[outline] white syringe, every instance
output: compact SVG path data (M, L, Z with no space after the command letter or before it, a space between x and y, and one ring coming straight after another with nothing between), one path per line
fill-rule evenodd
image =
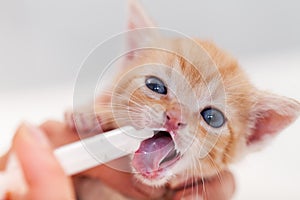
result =
M140 142L155 135L153 129L145 129L137 130L131 126L127 126L87 138L58 148L53 152L67 175L73 175L86 170L133 153L139 148ZM12 187L16 187L17 182L24 184L22 174L18 165L16 158L11 158L12 162L7 166L7 170L0 173L0 200L3 198L7 191L14 190ZM16 175L18 175L17 179L21 179L18 181L9 179L16 179ZM14 184L10 183L14 182Z

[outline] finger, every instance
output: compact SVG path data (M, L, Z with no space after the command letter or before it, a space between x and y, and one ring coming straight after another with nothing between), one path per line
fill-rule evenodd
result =
M235 183L234 178L232 173L228 171L224 171L219 174L219 175L212 178L208 180L205 180L204 183L200 182L196 184L193 185L193 187L188 187L183 189L176 192L173 198L173 200L185 199L186 200L198 199L213 200L229 200L233 196L235 189Z
M40 127L46 135L50 142L53 147L55 148L63 145L69 143L79 140L78 134L74 131L71 129L67 127L67 125L61 122L57 121L49 121L51 120L44 122Z
M24 176L29 188L28 195L28 199L33 200L38 200L42 199L51 200L64 199L69 200L74 199L73 191L71 185L70 179L66 176L63 170L60 166L58 162L55 158L53 154L48 141L41 130L32 126L27 124L22 124L17 131L17 132L13 141L13 149L17 155L24 173Z
M47 120L49 121L44 122L40 127L47 137L50 142L52 147L56 147L61 146L65 144L70 143L79 139L77 133L68 128L65 124L57 121L51 120ZM5 155L1 156L0 161L0 170L4 170L7 162L7 160L11 152L7 152Z
M4 171L6 167L6 164L10 154L10 151L8 152L2 156L0 158L0 171Z

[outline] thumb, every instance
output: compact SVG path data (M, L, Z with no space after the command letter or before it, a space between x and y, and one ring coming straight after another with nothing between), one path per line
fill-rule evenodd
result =
M47 139L44 134L41 130L31 125L27 124L22 124L17 131L13 141L13 149L16 153L20 163L22 169L24 174L25 180L28 186L28 191L27 198L31 200L41 200L39 199L50 200L64 199L68 200L75 199L73 191L71 184L70 178L66 176L55 157Z

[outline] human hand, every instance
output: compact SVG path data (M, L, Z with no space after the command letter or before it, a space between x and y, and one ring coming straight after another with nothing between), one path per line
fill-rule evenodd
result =
M234 192L235 186L233 175L227 171L222 172L217 176L205 181L204 186L201 181L196 184L180 183L166 187L156 188L150 187L137 181L132 174L115 170L105 165L102 165L82 173L85 175L100 179L102 182L126 196L138 199L161 198L165 197L172 200L185 199L199 199L201 198L209 200L227 200L231 198ZM55 121L49 121L41 125L41 128L47 135L54 147L57 147L79 139L76 133L67 127L62 123Z
M10 193L9 199L20 199L24 200L47 199L51 200L62 199L75 199L72 186L69 179L65 174L53 155L53 148L71 142L78 140L77 134L70 130L63 124L59 122L49 121L42 125L40 129L32 126L28 124L24 124L19 127L14 138L10 152L14 152L17 156L20 162L24 174L28 189L26 194L20 195L16 193ZM231 172L222 172L217 176L205 182L205 188L201 182L191 185L184 183L161 188L153 188L138 182L134 179L132 174L118 171L103 165L84 173L84 174L97 178L108 185L126 196L138 199L161 198L166 198L175 200L180 199L195 199L195 197L211 200L226 200L230 199L234 191L234 180ZM0 169L4 167L6 158L0 159ZM47 138L43 137L45 133L48 137L52 144L50 145Z
M26 194L10 193L9 200L19 199L26 200L28 199L33 200L45 199L49 200L64 199L68 200L75 199L72 185L69 177L66 176L53 154L53 148L75 141L79 139L76 133L66 127L63 123L52 121L48 121L38 128L28 124L21 125L16 132L10 152L16 154L22 168L28 189ZM138 182L134 179L132 174L118 171L104 165L102 165L86 172L84 174L97 178L108 185L126 196L138 199L161 198L165 197L172 200L185 199L195 199L195 197L211 200L226 200L230 199L234 191L234 181L233 176L229 171L222 172L217 176L206 181L204 187L201 182L191 185L187 183L183 183L167 187L157 188L150 187ZM7 154L6 156L0 159L0 170L4 170L6 158L11 154ZM52 142L50 146L48 138ZM46 133L48 140L44 135Z
M21 193L13 189L7 193L5 198L8 200L41 200L39 199L48 200L55 200L59 199L70 200L74 200L75 198L70 178L66 175L56 159L55 159L52 148L48 140L44 135L42 130L26 123L21 125L17 130L12 143L12 146L8 154L0 159L0 169L3 170L6 164L6 161L12 153L16 156L22 169L27 189L25 193Z
M78 175L79 176L86 176L98 179L105 184L110 187L119 192L125 196L131 197L135 199L149 199L149 195L153 198L157 198L163 196L165 192L165 188L154 188L143 184L134 179L133 174L120 171L114 169L106 165L101 165ZM64 124L60 122L56 121L48 121L40 126L41 128L46 134L49 140L51 141L53 148L55 148L74 141L79 140L78 134Z

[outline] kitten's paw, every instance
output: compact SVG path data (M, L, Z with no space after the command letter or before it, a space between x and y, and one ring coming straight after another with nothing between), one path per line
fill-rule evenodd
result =
M99 133L103 132L103 130L100 123L100 117L98 116L96 116L92 113L75 113L71 110L67 110L64 115L65 121L65 122L69 128L78 132L79 133Z

